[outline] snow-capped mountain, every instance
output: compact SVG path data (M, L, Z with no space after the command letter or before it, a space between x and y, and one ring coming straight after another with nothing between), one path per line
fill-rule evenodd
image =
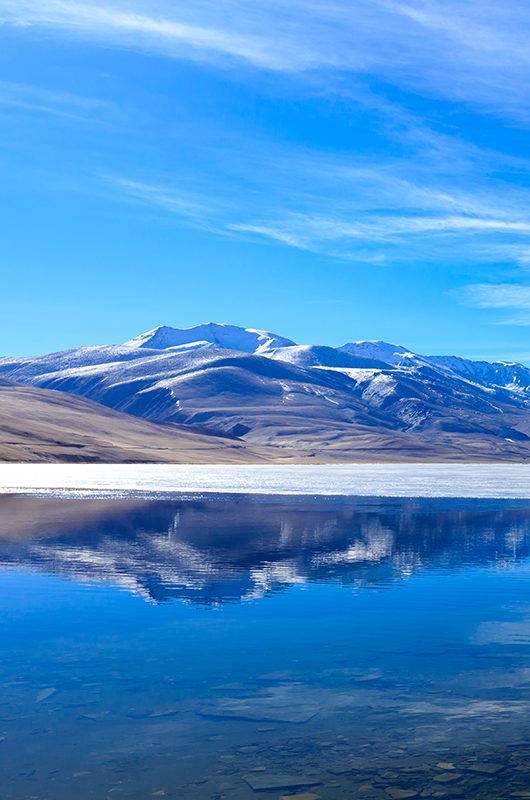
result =
M523 365L513 362L498 362L474 361L457 357L430 356L426 360L434 367L457 375L485 386L495 387L499 386L516 393L528 394L530 390L530 370Z
M530 369L524 365L513 362L497 362L475 361L455 356L427 356L414 353L401 346L397 346L381 341L361 341L348 343L338 348L339 350L352 355L376 359L397 367L409 367L426 365L447 374L452 374L487 387L501 387L514 392L525 393L530 391Z
M265 353L268 357L301 367L315 367L360 368L385 368L389 365L368 356L358 356L329 346L313 345L293 345L271 350Z
M473 361L452 356L424 356L385 342L354 341L337 348L319 345L298 345L284 337L261 330L209 323L186 329L159 327L140 335L121 345L93 346L35 357L0 359L0 375L9 380L80 395L117 410L160 423L185 425L188 429L241 439L248 445L273 446L284 456L324 459L359 460L433 458L527 458L530 454L530 369L520 364Z
M163 350L185 345L195 347L212 345L242 352L253 353L266 353L272 349L293 346L294 342L266 331L249 328L243 328L227 324L209 322L191 328L183 329L161 326L148 331L125 343L125 346L136 348L147 348Z
M342 352L359 357L367 358L383 362L387 365L399 366L408 358L414 357L414 354L409 351L404 347L380 341L368 341L364 340L347 343L337 349Z

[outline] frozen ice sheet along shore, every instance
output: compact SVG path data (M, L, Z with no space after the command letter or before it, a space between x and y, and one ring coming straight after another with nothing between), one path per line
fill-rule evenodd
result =
M403 464L266 466L214 465L132 465L0 464L0 493L9 494L17 493L88 496L122 495L126 493L193 493L328 496L398 497L449 497L530 499L530 464Z

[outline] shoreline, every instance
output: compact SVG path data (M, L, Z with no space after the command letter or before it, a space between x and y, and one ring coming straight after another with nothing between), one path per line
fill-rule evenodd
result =
M190 495L196 497L207 495L230 496L245 495L288 497L345 497L515 499L530 500L530 463L482 463L374 463L311 465L262 465L84 464L0 464L0 494L94 497Z

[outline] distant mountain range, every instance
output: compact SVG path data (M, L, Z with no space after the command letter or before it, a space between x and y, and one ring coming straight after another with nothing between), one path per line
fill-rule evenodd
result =
M349 342L337 348L320 345L299 345L289 339L265 331L222 324L210 323L186 329L161 326L119 345L85 347L34 357L0 359L0 376L18 392L19 405L12 410L12 421L22 414L28 385L54 394L57 426L61 428L61 404L72 404L72 394L93 401L82 410L93 421L111 409L119 414L99 421L103 426L98 435L108 432L107 448L91 445L89 427L85 429L85 447L70 448L69 458L99 460L225 461L232 460L369 461L453 460L527 460L530 456L530 369L518 363L474 361L457 357L423 356L381 341ZM7 460L39 460L39 415L33 416L33 428L24 454L15 459L6 449L8 437L2 412L6 389L0 393L0 458ZM158 436L169 437L157 456L135 442L130 426L148 423ZM130 446L113 454L113 438L121 424L129 427ZM200 452L190 455L190 441L196 441ZM179 455L179 437L188 444ZM53 453L48 460L61 460L61 454ZM63 439L75 434L66 430Z

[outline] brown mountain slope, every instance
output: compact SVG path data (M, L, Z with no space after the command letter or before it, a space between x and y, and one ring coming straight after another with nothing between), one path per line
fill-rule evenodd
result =
M308 432L306 420L298 419L295 408L290 410L291 431L281 444L252 443L221 436L205 435L181 426L153 423L65 392L0 381L0 462L86 462L107 463L146 462L179 463L261 463L266 462L315 463L449 461L522 461L530 459L529 442L507 442L496 437L476 435L471 436L443 430L424 432L383 431L354 423L345 424L339 434L325 429Z
M105 462L231 463L259 462L266 460L257 449L248 448L237 440L200 434L183 430L178 426L158 425L67 393L0 381L0 462L66 462L70 461Z

